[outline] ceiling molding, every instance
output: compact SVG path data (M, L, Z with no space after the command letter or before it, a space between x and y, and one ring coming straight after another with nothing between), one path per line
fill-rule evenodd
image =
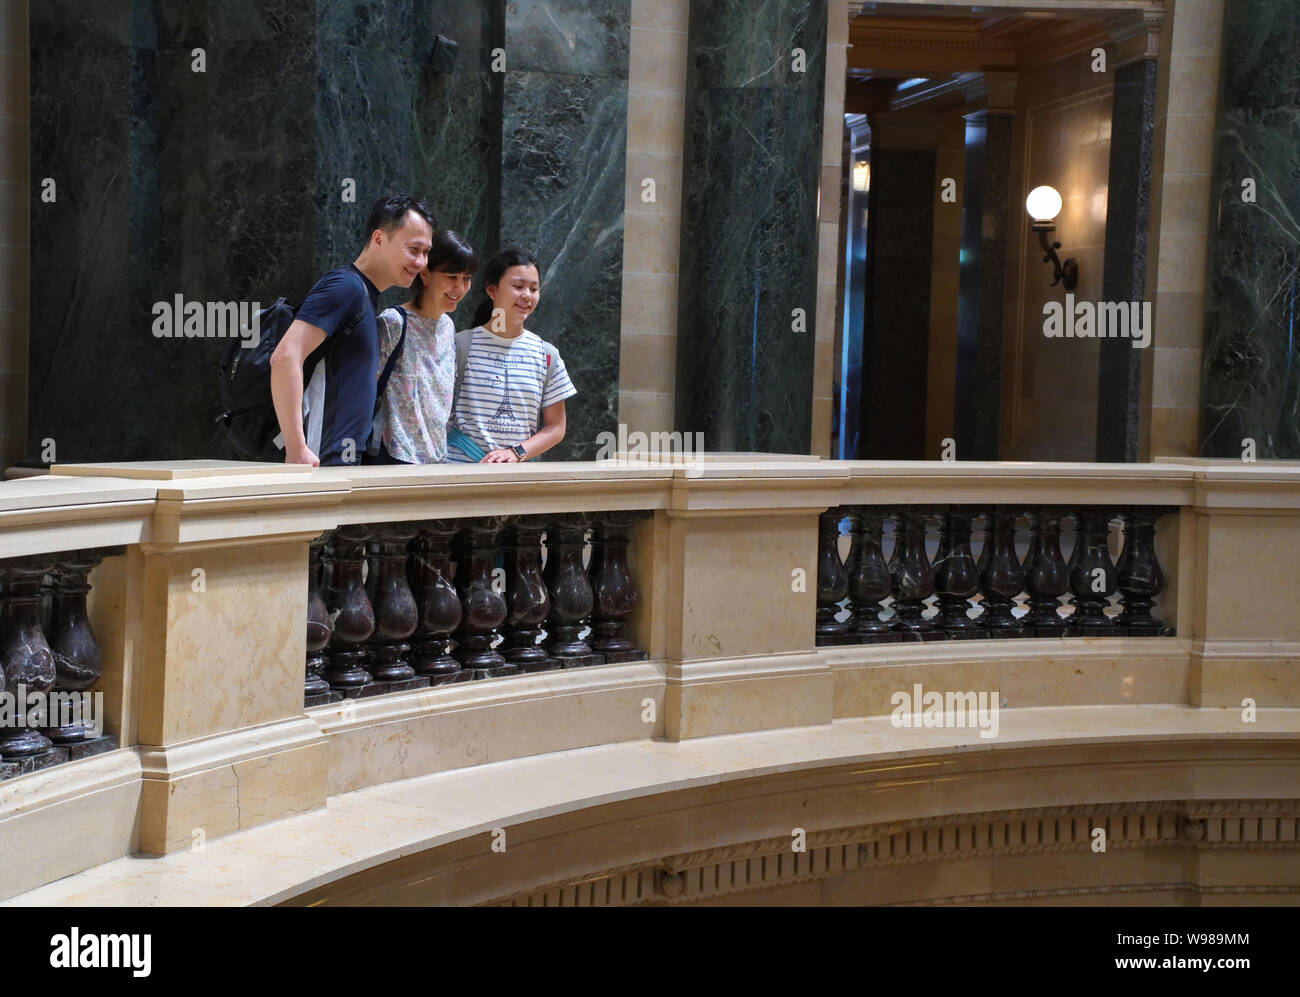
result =
M1156 55L1165 14L1159 3L1134 2L1109 4L1034 4L1032 9L989 5L864 4L849 25L848 69L876 75L949 77L959 73L989 70L1023 70L1105 46L1116 64Z

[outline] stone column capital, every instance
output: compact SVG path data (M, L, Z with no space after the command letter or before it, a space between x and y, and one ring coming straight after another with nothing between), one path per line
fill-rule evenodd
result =
M1115 46L1111 67L1116 68L1142 59L1155 59L1159 56L1160 35L1166 21L1165 10L1146 9L1114 15L1106 20L1107 34Z
M964 74L960 82L960 88L964 97L973 110L981 112L1009 114L1014 113L1018 75L1015 71L1003 70L986 70L979 73Z

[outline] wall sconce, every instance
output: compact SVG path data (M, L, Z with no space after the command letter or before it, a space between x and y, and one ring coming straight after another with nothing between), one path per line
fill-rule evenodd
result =
M1060 242L1049 241L1048 234L1056 230L1054 222L1062 207L1062 197L1052 186L1038 186L1031 191L1026 201L1026 209L1033 220L1032 231L1037 232L1044 254L1043 261L1054 264L1054 279L1051 286L1062 283L1067 291L1071 291L1076 287L1078 278L1078 266L1076 260L1069 258L1062 263L1055 251L1062 247Z
M870 173L870 167L868 161L857 161L852 168L852 176L853 188L856 192L863 193L869 191Z

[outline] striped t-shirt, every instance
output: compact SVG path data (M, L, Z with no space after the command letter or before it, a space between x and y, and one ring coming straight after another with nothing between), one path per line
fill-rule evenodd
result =
M470 338L462 376L459 372L451 424L466 434L485 452L523 443L539 430L543 408L567 399L577 393L570 381L563 361L555 347L526 329L514 339L499 336L481 326L457 335ZM447 455L448 462L472 462L471 458L449 440Z

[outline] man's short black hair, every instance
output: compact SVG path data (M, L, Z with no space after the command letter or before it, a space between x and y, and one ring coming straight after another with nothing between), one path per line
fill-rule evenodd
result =
M373 205L366 223L364 238L367 244L376 228L383 230L386 235L390 235L404 224L407 214L414 211L428 223L431 230L436 231L437 225L433 215L423 201L410 195L402 194L379 199Z

